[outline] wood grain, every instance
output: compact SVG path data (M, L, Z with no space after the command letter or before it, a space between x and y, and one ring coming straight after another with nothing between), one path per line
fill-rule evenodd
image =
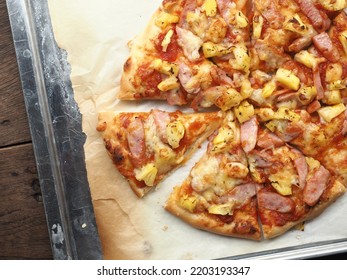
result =
M14 144L23 143L31 141L28 123L19 75L17 63L7 11L5 0L0 0L0 129L1 133L0 142L0 147L8 146Z
M16 58L5 0L0 0L0 259L51 259L52 256L48 231L40 189L29 128Z
M39 183L33 151L32 144L24 144L22 145L0 149L0 242L0 259L50 259L52 256L47 226Z

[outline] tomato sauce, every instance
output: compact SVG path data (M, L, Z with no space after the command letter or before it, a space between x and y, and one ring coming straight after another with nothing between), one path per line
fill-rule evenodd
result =
M138 86L143 88L142 92L137 94L136 98L147 97L157 97L161 94L159 88L158 90L158 85L162 80L161 73L149 67L149 63L144 65L140 66L137 71L137 74L140 78L140 83Z
M180 51L180 48L177 42L178 41L178 37L175 31L175 29L173 29L174 32L171 38L171 40L166 49L166 51L163 51L162 43L167 33L167 31L160 33L156 41L155 42L155 47L158 53L159 58L165 61L172 62L176 61L177 58Z

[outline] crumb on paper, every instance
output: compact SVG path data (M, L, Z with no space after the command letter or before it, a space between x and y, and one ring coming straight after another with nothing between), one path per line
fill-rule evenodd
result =
M163 231L167 231L168 229L168 225L164 225L162 229Z
M146 256L150 256L152 253L153 249L151 244L147 241L145 241L143 245L143 251Z

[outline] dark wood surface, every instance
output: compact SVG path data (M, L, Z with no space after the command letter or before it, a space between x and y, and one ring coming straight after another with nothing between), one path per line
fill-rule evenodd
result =
M31 139L17 64L5 0L0 0L0 259L52 259L52 255L45 215L40 189Z
M0 0L0 259L52 259L52 255L45 215L40 189L31 139L17 64L5 0ZM347 254L328 256L319 259L347 259Z

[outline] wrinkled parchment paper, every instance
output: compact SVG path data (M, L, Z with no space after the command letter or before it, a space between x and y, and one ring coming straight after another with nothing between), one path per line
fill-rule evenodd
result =
M127 183L119 174L108 157L102 139L96 129L98 112L110 110L121 111L148 111L154 107L171 111L177 110L159 102L120 102L116 99L122 67L129 54L127 43L143 30L151 16L162 0L73 0L48 0L55 38L59 46L68 52L68 61L71 66L71 78L75 98L83 117L83 129L87 136L85 152L87 171L97 223L105 259L206 259L219 258L263 251L347 237L347 225L345 218L347 211L347 195L341 198L316 219L306 224L304 231L292 230L277 239L258 242L225 237L195 229L165 211L162 207L173 187L180 184L188 174L190 169L204 151L204 147L183 167L177 170L158 186L157 190L142 199L138 199L129 188Z

